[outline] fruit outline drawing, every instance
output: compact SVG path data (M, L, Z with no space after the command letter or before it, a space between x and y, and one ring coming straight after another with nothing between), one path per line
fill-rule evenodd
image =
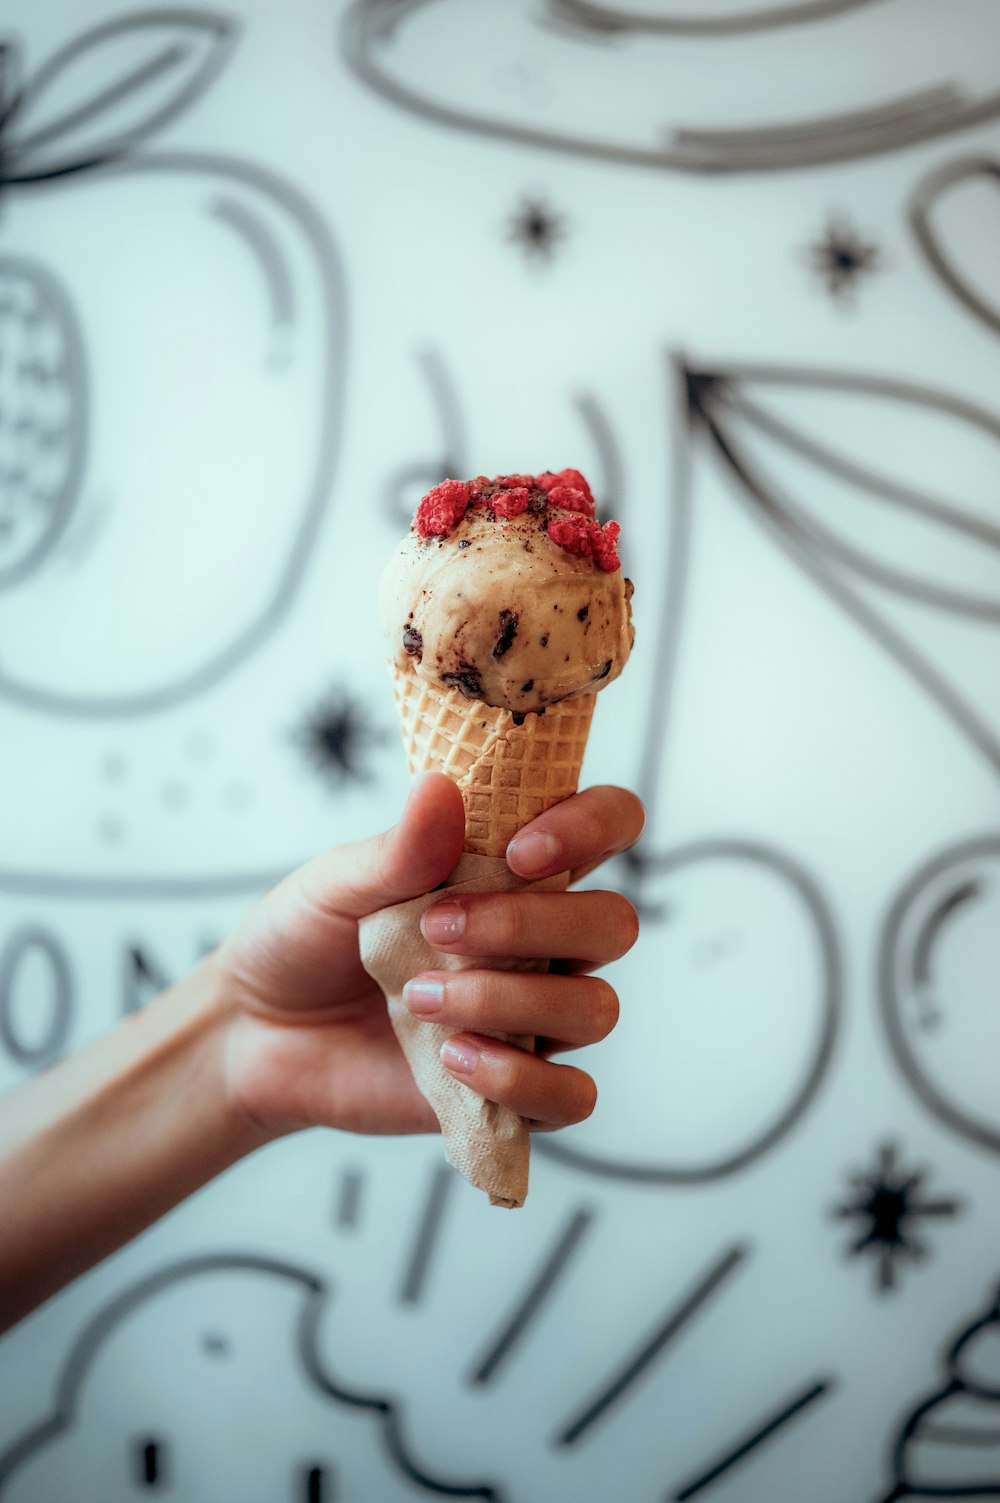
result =
M171 9L132 13L73 38L20 82L13 45L5 47L0 70L0 399L0 698L45 713L82 718L140 716L176 705L218 683L251 655L287 613L301 582L329 503L340 437L345 339L345 297L339 253L324 220L298 188L265 167L219 153L145 151L144 139L199 99L230 55L236 23L207 11Z

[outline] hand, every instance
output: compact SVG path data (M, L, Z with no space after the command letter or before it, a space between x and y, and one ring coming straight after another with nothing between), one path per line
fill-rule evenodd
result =
M225 1046L226 1081L233 1101L267 1137L316 1124L369 1133L434 1132L437 1119L415 1086L390 1024L382 993L360 965L357 920L380 908L429 892L447 879L461 855L465 815L458 789L441 774L428 774L415 784L398 826L373 840L334 849L292 874L257 905L212 959L217 985L231 1010ZM507 1105L539 1126L554 1127L582 1120L592 1111L597 1091L588 1074L546 1056L605 1038L617 1019L617 997L606 981L587 974L629 950L639 929L633 906L616 893L481 894L433 905L423 916L424 935L436 950L467 956L547 957L554 962L551 974L476 970L429 972L411 980L405 994L413 1011L457 1030L442 1056L447 1068L481 1095ZM576 879L637 840L644 820L640 803L625 790L601 786L574 796L526 826L508 848L508 865L521 878L539 879L568 869ZM541 1039L536 1056L482 1036L482 1031L532 1033Z

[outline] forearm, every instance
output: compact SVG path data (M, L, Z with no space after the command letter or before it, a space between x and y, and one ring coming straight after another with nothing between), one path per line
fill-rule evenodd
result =
M226 1087L225 1046L227 1007L211 958L187 978L86 1050L0 1100L0 1330L5 1329L66 1283L131 1238L188 1195L266 1139L232 1101Z

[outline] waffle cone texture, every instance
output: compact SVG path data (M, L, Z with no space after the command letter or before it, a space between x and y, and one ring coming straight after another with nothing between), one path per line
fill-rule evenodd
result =
M449 775L462 794L466 817L465 851L503 858L510 839L527 823L577 790L596 697L592 692L548 707L543 714L528 714L519 725L511 713L463 696L457 689L425 683L410 667L393 667L395 696L411 775L433 770Z

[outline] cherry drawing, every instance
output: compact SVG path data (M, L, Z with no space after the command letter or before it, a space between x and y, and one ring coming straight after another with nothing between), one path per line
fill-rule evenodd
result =
M995 1064L1000 1046L1000 1003L995 982L1000 968L1000 838L994 835L964 842L938 854L908 881L891 906L884 925L880 959L880 1001L884 1026L896 1061L920 1101L945 1125L982 1148L1000 1153L1000 1108L995 1087Z
M344 342L344 295L338 254L328 229L307 198L283 177L248 161L215 153L147 150L146 141L201 98L233 51L234 24L208 11L171 9L132 13L85 32L24 73L13 44L6 45L0 74L0 696L33 710L76 717L143 715L181 702L217 683L256 650L287 612L302 579L330 496L339 440Z

